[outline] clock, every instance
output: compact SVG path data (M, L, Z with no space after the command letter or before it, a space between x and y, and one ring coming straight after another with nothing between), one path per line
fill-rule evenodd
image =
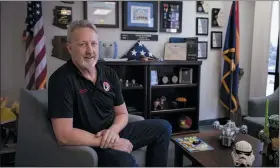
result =
M172 83L176 84L178 81L178 77L175 75L173 75L172 78Z
M163 84L167 84L169 80L167 76L164 76L162 79Z

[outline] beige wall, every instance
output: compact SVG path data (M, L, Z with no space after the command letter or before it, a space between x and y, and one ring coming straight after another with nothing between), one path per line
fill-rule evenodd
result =
M24 46L21 40L22 32L25 27L24 21L26 14L26 2L2 2L1 9L1 22L2 20L1 30L1 96L7 96L12 100L18 100L19 96L19 88L24 87L24 65L25 61L24 50ZM222 66L222 61L221 50L214 50L208 49L208 59L204 61L202 65L201 80L200 120L219 118L226 115L221 109L219 102L219 91ZM241 58L240 67L244 68L245 72L244 76L240 84L240 98L242 108L246 114L247 108L247 102L249 95L249 79L251 67L252 43L252 32L254 20L255 2L250 2L240 1L240 23L241 45ZM75 1L74 5L64 4L60 1L54 2L49 2L43 1L43 13L45 28L47 54L48 76L50 76L64 61L59 60L51 56L51 52L52 48L51 43L53 36L58 35L66 35L66 30L61 29L53 26L52 23L53 16L52 12L55 6L63 5L66 6L72 6L74 20L78 19L82 19L83 13L83 7L82 2ZM196 16L207 16L211 21L211 14L206 15L196 14L195 9L195 1L183 1L183 25L181 34L176 34L158 33L159 37L159 41L155 42L144 42L150 51L158 56L163 56L164 43L168 41L169 37L190 37L195 36L195 20ZM115 29L104 29L99 29L101 40L113 40L117 42L119 47L119 56L122 56L133 45L134 41L120 41L121 28ZM222 28L210 28L209 32L212 30L222 30L225 34L231 2L213 1L208 1L211 8L224 8L224 20L225 26ZM199 40L208 40L210 49L210 35L203 37L199 37ZM123 20L120 17L120 26Z

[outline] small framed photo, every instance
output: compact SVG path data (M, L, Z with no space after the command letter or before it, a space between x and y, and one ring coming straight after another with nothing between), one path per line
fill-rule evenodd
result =
M208 31L209 19L204 17L197 17L196 20L196 35L208 35Z
M100 2L92 1L85 1L83 2L84 12L84 19L89 20L93 23L94 23L96 27L109 28L119 28L119 2L117 1L98 1Z
M197 13L208 14L209 9L209 5L207 1L196 1L196 11Z
M206 41L198 41L198 59L207 59L208 53L208 42Z
M223 35L222 31L212 31L211 34L211 48L214 49L218 49L222 48L222 41Z
M191 68L180 68L179 75L179 83L182 84L191 84L192 82L193 73L193 69Z
M151 85L158 85L158 75L157 70L151 70L151 75L150 73L151 77Z
M123 1L122 4L122 18L123 20L122 31L133 31L152 32L157 32L158 30L158 2L156 1Z
M181 33L182 31L182 14L183 10L182 1L161 1L160 4L160 32L175 33Z

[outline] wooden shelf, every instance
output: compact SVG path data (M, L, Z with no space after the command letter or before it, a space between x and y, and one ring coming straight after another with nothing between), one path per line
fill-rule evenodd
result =
M163 114L170 113L177 113L189 111L194 111L197 109L194 107L190 107L188 108L184 108L172 109L158 110L151 111L151 114L158 114L165 113Z
M181 88L188 87L197 87L197 84L164 84L160 85L153 85L150 87L155 88L180 88L183 87Z
M128 108L129 114L142 115L146 119L163 119L167 121L172 125L173 131L173 135L178 135L199 132L198 127L199 120L200 82L200 77L202 61L147 61L149 62L137 61L99 61L99 63L114 69L120 79L128 79L130 80L135 79L137 83L140 83L144 86L130 86L128 87L122 86L123 96L128 107L131 106L136 108ZM181 68L192 68L192 83L188 84L180 84L182 83L175 84L171 83L165 84L151 85L151 70L157 70L157 77L177 75L178 76ZM185 97L189 100L185 108L172 109L172 103L167 103L163 110L153 110L153 104L155 99L160 97L165 96L169 102L171 100L176 100L177 97ZM181 129L178 124L178 119L182 116L187 116L191 118L192 122L192 127L187 130Z
M182 130L175 132L172 133L172 137L173 136L184 134L188 134L197 133L200 131L198 130L188 129L190 130Z
M131 86L127 87L122 87L122 90L139 90L143 89L143 86Z

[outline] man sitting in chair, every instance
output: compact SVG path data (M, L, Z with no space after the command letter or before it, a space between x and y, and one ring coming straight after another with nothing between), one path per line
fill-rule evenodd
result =
M86 145L95 149L98 156L98 166L114 167L118 166L125 167L133 167L138 165L130 152L147 145L146 166L153 166L162 167L167 165L168 147L171 134L171 125L166 120L158 119L151 119L128 123L128 112L122 94L121 88L117 74L113 69L98 64L99 51L98 42L98 34L95 26L87 20L79 20L71 23L68 28L67 37L67 46L68 50L71 55L71 60L60 67L52 74L49 80L48 91L49 104L48 106L52 121L53 130L58 141L61 145Z

